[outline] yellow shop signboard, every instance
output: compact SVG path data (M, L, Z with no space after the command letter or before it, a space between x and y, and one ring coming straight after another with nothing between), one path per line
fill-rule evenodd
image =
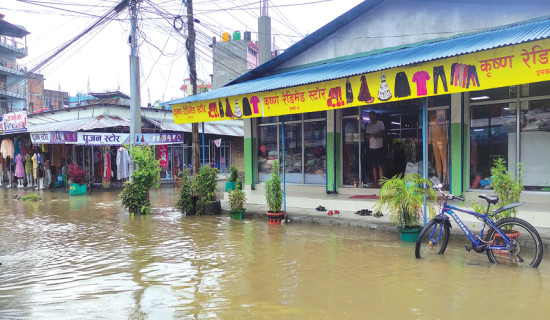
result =
M184 104L177 104L172 106L175 123L187 123L269 116L320 111L374 104L447 94L488 89L520 84L550 80L549 54L550 50L550 40L541 40L532 42L422 63L339 79L292 87L237 96L231 96L216 100L208 100Z

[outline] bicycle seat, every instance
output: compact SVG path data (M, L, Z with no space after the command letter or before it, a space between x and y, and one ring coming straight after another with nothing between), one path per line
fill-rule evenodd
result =
M499 201L499 197L497 196L488 196L484 194L481 194L477 197L484 199L489 203L491 204L495 204Z

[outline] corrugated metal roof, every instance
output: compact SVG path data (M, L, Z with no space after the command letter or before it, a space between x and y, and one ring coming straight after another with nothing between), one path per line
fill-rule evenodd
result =
M204 123L204 130L206 134L210 134L241 137L244 136L244 130L242 126L228 125L221 124L217 123ZM148 118L147 120L164 131L187 132L192 132L192 124L176 124L172 121L159 121ZM199 133L202 133L202 126L199 125Z
M381 53L372 54L361 57L323 64L244 82L224 87L205 93L163 103L163 105L167 105L222 98L230 96L260 92L342 78L403 66L461 55L543 39L550 38L550 18L546 17L541 19L503 26L486 31L456 36L445 39L440 39L413 45Z
M69 120L54 122L44 123L33 125L32 120L28 120L28 126L27 130L30 132L42 132L65 131L73 132L103 128L118 127L120 126L125 127L129 127L130 123L129 120L118 117L102 116L73 120Z

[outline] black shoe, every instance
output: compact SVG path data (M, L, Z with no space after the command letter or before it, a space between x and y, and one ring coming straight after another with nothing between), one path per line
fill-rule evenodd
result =
M319 205L316 209L318 211L326 211L325 207Z

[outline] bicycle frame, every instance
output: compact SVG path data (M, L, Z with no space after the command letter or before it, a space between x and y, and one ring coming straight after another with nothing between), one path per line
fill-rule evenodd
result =
M455 207L449 204L445 201L440 213L438 215L443 221L444 224L448 219L447 214L452 217L474 246L475 249L481 247L485 249L498 250L505 250L511 247L512 245L509 237L499 229L495 227L495 223L489 216L488 211L484 214L480 214L476 212ZM469 229L456 214L455 211L462 212L476 217L482 219L484 223L478 236L471 232ZM487 224L494 229L501 236L505 243L505 244L498 245L492 244L488 246L486 242L482 241L483 232ZM437 236L436 244L438 242L442 232L442 227ZM435 232L435 228L434 228L429 238L433 240L433 236Z

